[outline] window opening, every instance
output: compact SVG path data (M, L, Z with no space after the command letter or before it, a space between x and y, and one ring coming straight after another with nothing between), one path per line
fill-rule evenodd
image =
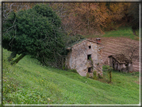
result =
M87 57L88 61L89 60L91 59L91 55L90 53Z
M91 46L89 46L89 49L91 49Z
M89 67L88 69L88 73L91 73L92 71L92 67Z

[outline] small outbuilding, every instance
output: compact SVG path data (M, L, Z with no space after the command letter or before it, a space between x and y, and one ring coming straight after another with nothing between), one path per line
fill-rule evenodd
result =
M72 69L76 69L77 72L82 76L86 76L88 73L91 77L92 76L94 71L96 71L96 75L101 74L99 75L103 76L102 67L102 63L103 63L102 59L102 55L101 44L100 39L97 38L96 41L88 39L84 39L75 43L72 45L67 47L66 49L68 50L68 55L67 53L65 64L67 68Z
M109 63L111 67L113 67L114 70L116 70L124 72L132 72L133 70L133 68L132 61L131 61L128 59L122 54L115 54L117 55L112 55L108 56L109 59Z

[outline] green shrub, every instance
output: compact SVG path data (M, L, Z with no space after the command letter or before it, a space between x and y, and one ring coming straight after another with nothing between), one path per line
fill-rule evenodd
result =
M109 82L111 82L112 76L112 72L113 68L107 65L104 65L103 67L103 71L106 72L108 72L109 80Z
M102 79L103 77L99 74L98 73L98 78Z
M98 78L96 74L96 71L94 71L93 74L93 79L97 80L96 79Z
M89 78L89 73L88 74L87 72L86 77Z
M62 66L62 69L65 70L66 69L65 64L65 62Z
M72 69L69 71L76 73L78 73L76 69Z

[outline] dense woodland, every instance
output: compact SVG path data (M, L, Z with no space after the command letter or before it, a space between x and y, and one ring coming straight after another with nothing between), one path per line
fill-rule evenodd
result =
M79 35L98 35L102 34L106 31L116 30L120 27L125 26L131 26L131 27L135 35L135 30L139 28L139 3L108 3L110 2L104 3L23 3L3 3L3 41L4 42L3 47L13 52L9 58L9 62L18 54L22 54L21 58L27 54L31 54L43 63L48 64L44 61L48 59L57 63L57 59L62 56L66 54L65 50L65 46L66 46L73 42L83 37ZM48 23L47 25L44 23Z
M43 4L48 4L58 15L61 18L62 22L62 26L64 30L69 35L84 34L82 35L89 34L90 34L98 32L98 33L102 33L107 30L114 30L121 26L133 26L134 29L138 29L139 17L139 3L112 3L106 2L108 3L45 3ZM20 10L32 8L35 4L40 4L38 3L4 3L3 6L3 18L6 19L10 12L15 11L17 11L16 12Z

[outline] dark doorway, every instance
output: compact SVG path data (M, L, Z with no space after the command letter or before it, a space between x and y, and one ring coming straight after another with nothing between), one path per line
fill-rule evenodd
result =
M91 46L89 46L89 49L91 49Z
M88 73L91 73L92 71L92 67L89 67L88 69Z
M113 67L114 70L114 61L112 61Z

